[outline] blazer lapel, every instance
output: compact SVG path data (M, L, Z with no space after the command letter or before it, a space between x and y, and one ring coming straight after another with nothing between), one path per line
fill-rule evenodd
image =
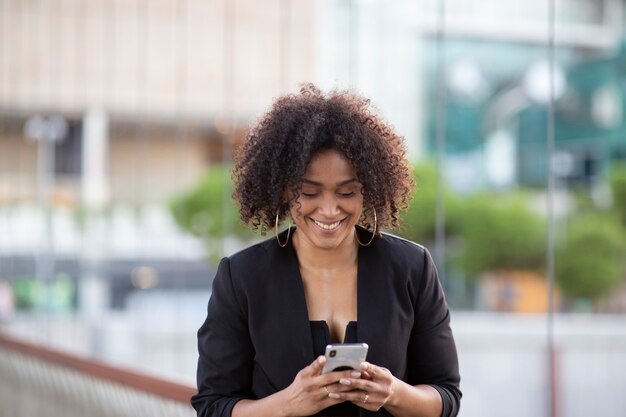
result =
M271 342L273 346L277 346L279 351L289 349L276 367L276 374L277 382L280 390L292 383L294 375L307 366L314 360L313 345L303 285L295 251L290 240L289 244L284 248L277 248L277 260L274 273L278 281L274 289L277 302L283 303L282 316L275 318L281 327L275 334L277 339Z
M389 307L386 303L388 299L387 294L389 290L384 265L379 259L380 255L376 245L381 238L375 238L370 245L359 248L358 263L357 306L357 341L369 344L367 360L380 366L386 366L387 356L385 349L385 341L381 339L382 334L387 338L389 334L387 328ZM361 231L362 239L368 240L371 234L366 231Z

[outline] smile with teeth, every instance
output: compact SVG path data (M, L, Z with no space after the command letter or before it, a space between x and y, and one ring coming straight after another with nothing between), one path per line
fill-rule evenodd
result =
M316 225L321 228L325 230L333 230L337 228L340 225L341 221L342 220L329 224L323 223L316 220L313 220Z

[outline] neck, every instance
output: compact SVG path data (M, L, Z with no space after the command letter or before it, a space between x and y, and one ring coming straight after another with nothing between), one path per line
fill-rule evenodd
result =
M358 245L354 234L347 238L337 247L329 249L321 248L315 246L309 241L298 234L296 229L293 236L293 244L296 251L300 266L306 269L325 270L329 271L336 270L342 270L355 264L357 260L358 249Z

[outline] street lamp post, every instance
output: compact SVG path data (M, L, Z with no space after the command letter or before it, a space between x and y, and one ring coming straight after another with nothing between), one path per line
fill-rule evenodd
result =
M54 239L52 225L52 208L53 204L52 193L55 183L55 145L64 140L67 135L68 127L66 120L60 116L44 117L40 115L36 115L29 118L24 127L24 135L28 141L36 142L38 147L37 180L38 205L41 211L43 229L35 262L37 283L46 289L46 294L48 294L47 288L53 275L55 262L54 251ZM47 307L50 301L46 295L43 305L38 301L35 308L39 309Z

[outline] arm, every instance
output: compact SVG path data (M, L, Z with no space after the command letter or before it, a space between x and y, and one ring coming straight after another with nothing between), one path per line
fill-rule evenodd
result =
M438 417L442 415L442 398L437 390L431 386L425 384L413 386L393 376L389 370L369 363L365 362L362 364L363 378L344 378L340 380L341 384L352 387L355 391L341 394L341 398L351 401L360 407L372 411L377 411L383 407L392 415L396 417Z
M344 398L367 410L375 411L383 407L395 417L454 417L458 414L460 399L458 363L455 344L449 324L450 318L448 307L432 260L429 253L424 251L423 266L415 275L414 286L410 291L413 299L414 322L407 350L407 383L395 377L387 369L368 363L363 364L363 378L357 380L349 378L339 381L343 384L354 387L357 391L345 394Z
M198 332L198 347L199 355L197 373L198 393L192 397L191 401L199 417L219 416L229 417L236 402L243 398L250 398L250 392L253 361L253 347L248 333L245 307L237 297L231 278L229 260L225 257L220 263L213 284L213 291L208 304L207 317Z
M437 273L434 262L426 249L424 249L423 268L415 296L415 320L408 348L408 381L413 384L428 384L440 394L443 408L440 415L444 417L453 417L458 414L462 395L459 388L460 378L458 360L455 341L450 326L450 312Z
M385 409L391 414L396 417L438 417L442 415L442 400L438 391L429 385L422 385L412 386L394 377L396 384L396 388L392 391L393 395L390 395L389 401L385 405Z

